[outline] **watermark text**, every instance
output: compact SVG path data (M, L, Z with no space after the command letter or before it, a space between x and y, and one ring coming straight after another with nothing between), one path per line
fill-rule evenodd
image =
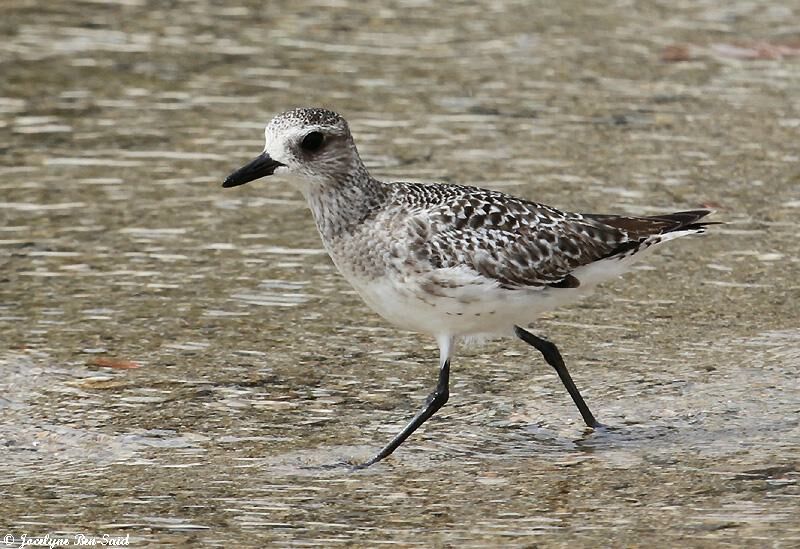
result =
M114 536L107 534L96 535L80 533L63 536L50 535L49 533L42 535L30 535L26 533L16 534L5 534L2 539L3 547L11 547L19 549L23 549L27 547L46 547L53 549L60 547L90 547L94 546L117 547L125 547L130 545L130 535L120 536Z

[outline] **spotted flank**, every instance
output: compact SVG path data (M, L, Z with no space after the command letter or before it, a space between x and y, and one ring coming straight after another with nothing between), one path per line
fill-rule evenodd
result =
M445 402L450 361L460 340L486 336L514 336L536 348L557 372L589 427L598 426L567 372L556 346L524 330L543 312L573 302L601 282L619 276L648 251L672 239L705 231L710 222L702 221L710 210L694 210L649 217L572 213L496 191L450 184L388 183L373 178L361 160L346 121L333 111L315 108L298 108L276 116L266 127L264 152L228 177L222 186L232 187L271 175L286 175L308 202L323 244L339 271L373 310L398 327L432 336L440 347L440 376L437 388L422 411L366 465L382 460Z

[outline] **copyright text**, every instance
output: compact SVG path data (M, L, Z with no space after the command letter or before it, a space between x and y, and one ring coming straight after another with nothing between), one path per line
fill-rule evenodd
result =
M130 535L120 536L112 536L108 534L96 535L92 535L80 533L66 536L52 536L48 534L33 536L26 533L17 535L9 534L5 534L2 540L5 547L12 547L20 549L27 547L48 547L52 549L59 547L65 547L69 546L80 547L104 546L117 547L130 546Z

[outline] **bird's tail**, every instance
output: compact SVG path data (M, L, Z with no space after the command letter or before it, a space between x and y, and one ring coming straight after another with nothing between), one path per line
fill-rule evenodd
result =
M702 233L708 225L718 224L720 222L704 221L700 220L710 214L713 210L700 209L661 215L640 217L593 214L584 216L599 222L625 231L631 239L636 240L653 236L676 232Z

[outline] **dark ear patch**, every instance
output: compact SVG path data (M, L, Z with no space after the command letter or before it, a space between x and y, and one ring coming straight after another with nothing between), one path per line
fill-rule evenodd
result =
M554 283L548 284L549 287L558 288L576 288L580 286L580 282L577 278L570 274L569 274L560 281Z

